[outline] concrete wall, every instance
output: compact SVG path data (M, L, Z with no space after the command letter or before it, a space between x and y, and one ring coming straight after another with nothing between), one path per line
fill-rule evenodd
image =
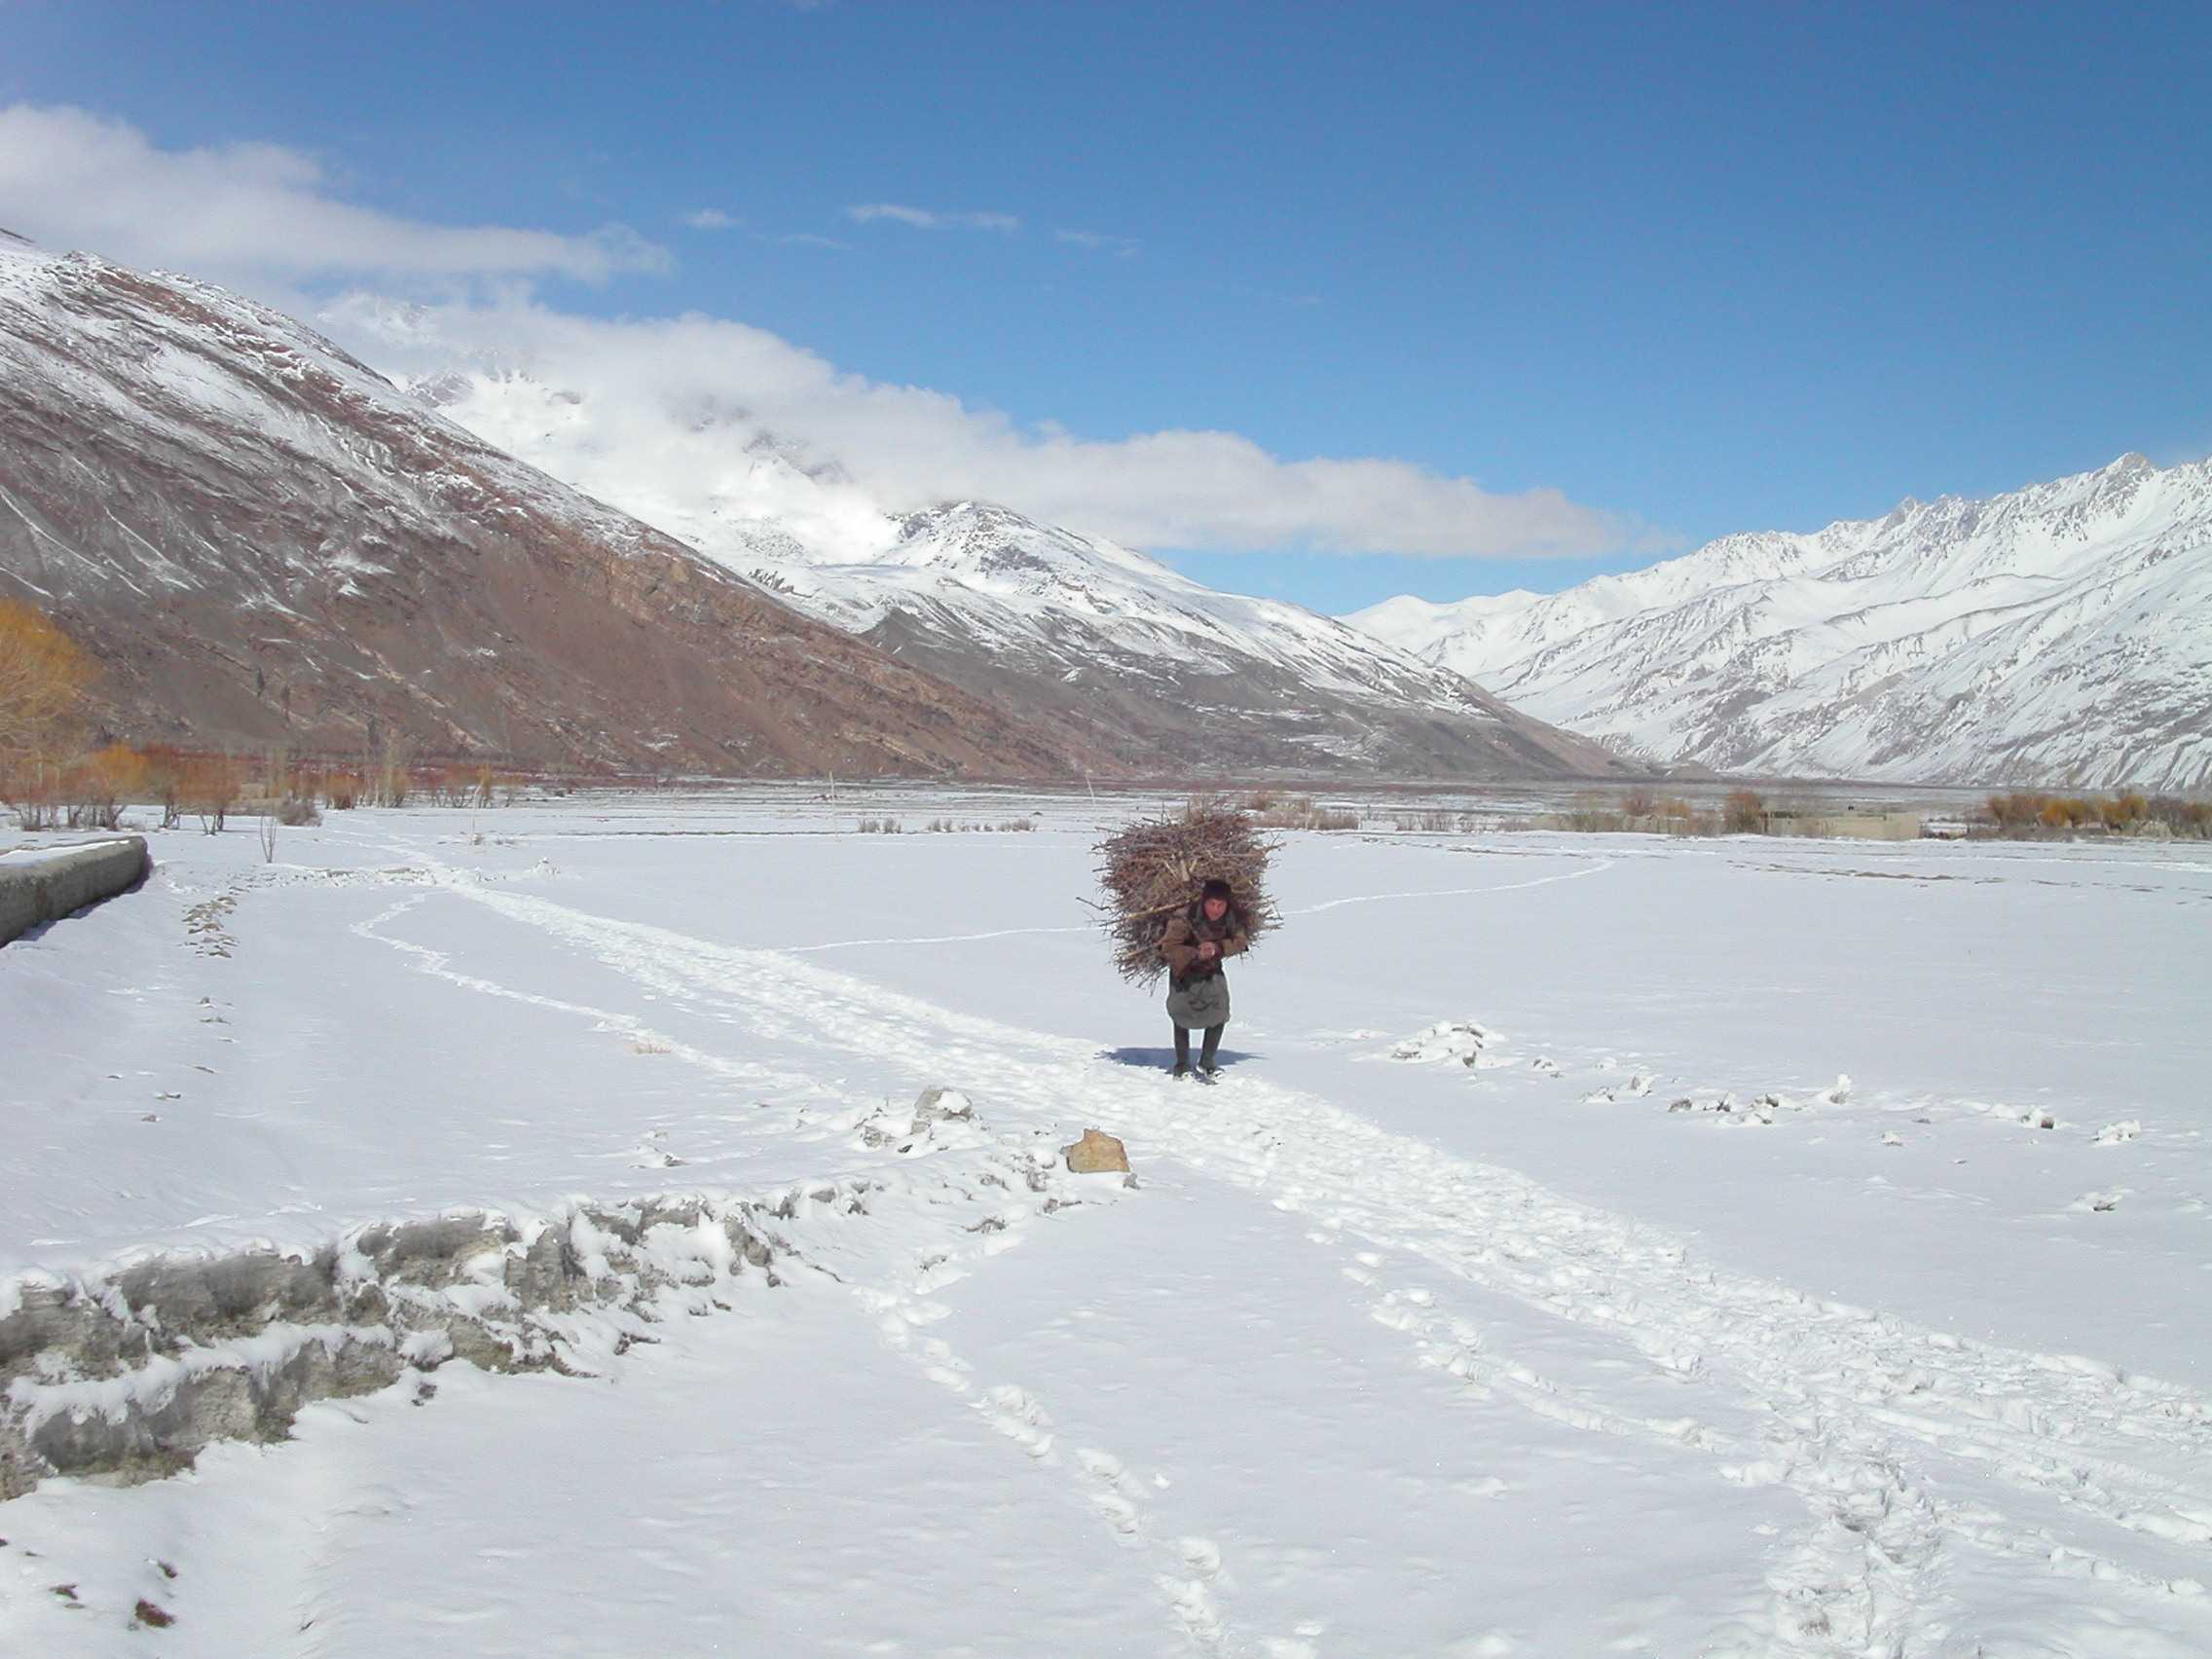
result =
M1910 811L1862 812L1843 810L1828 812L1783 809L1764 814L1765 832L1772 834L1892 840L1918 839L1922 832L1922 815Z
M152 867L147 844L143 836L129 836L58 852L47 857L0 863L0 947L38 926L123 892L137 884Z

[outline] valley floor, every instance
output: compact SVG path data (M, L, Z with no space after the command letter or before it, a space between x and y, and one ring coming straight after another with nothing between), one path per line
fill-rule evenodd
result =
M2212 1029L2202 1016L2212 856L2206 849L1416 833L1291 836L1276 866L1282 929L1232 971L1236 1008L1215 1087L1169 1082L1159 996L1123 986L1082 902L1111 807L1082 799L826 802L769 790L711 797L588 796L493 811L346 812L262 851L253 832L158 834L146 888L0 949L0 1315L159 1256L220 1261L357 1244L365 1227L490 1213L526 1241L551 1230L595 1279L662 1264L629 1295L533 1316L563 1364L513 1376L452 1361L302 1410L288 1441L213 1443L187 1473L129 1488L59 1477L0 1507L0 1651L65 1653L1583 1655L2199 1655L2212 1651ZM328 1332L201 1331L182 1370L114 1377L55 1352L9 1387L19 1420L122 1419L197 1366L274 1364ZM626 1256L592 1216L745 1214L774 1249L770 1271L732 1262L708 1219L650 1231ZM854 834L883 808L981 824L1036 813L1032 833ZM1055 1154L1089 1125L1125 1140L1135 1179L1066 1174ZM497 1273L423 1291L476 1309L499 1303ZM912 1122L929 1087L959 1090L974 1115Z

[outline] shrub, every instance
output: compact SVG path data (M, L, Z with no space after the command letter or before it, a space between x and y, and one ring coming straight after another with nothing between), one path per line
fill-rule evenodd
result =
M67 818L69 828L93 828L112 830L119 828L123 807L145 788L147 769L144 757L125 745L110 744L69 768L62 787L69 799Z
M1745 833L1759 832L1765 826L1765 803L1758 793L1748 789L1739 789L1728 793L1723 804L1723 826L1727 833Z
M1620 811L1605 804L1602 798L1590 794L1578 797L1556 821L1556 827L1577 832L1598 832L1616 831L1627 828L1627 821Z
M162 809L161 829L173 829L181 822L183 786L188 763L186 756L172 746L151 744L142 753L145 768L145 788L148 797Z
M238 761L227 756L204 756L196 758L187 766L182 788L182 800L186 808L200 818L203 831L210 834L220 832L225 827L227 817L236 807L242 791L242 773Z
M1271 807L1253 814L1254 822L1261 827L1313 830L1346 830L1359 829L1360 817L1354 810L1320 807L1309 794L1276 798ZM1222 805L1212 796L1193 796L1187 811L1202 816L1235 809Z

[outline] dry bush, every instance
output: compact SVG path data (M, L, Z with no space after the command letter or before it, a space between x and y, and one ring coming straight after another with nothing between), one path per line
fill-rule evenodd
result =
M350 810L354 808L362 793L361 779L351 772L334 772L326 775L323 784L325 800L334 810Z
M0 774L0 798L15 814L18 828L28 831L59 828L62 812L58 775L52 766L44 762L13 764Z
M212 834L223 830L229 813L236 809L243 789L242 768L230 756L199 756L188 762L182 783L181 797L184 808L200 818L203 831Z
M2148 797L2139 791L2125 791L2111 796L2062 796L2035 791L1989 795L1985 804L1987 820L1999 834L2015 838L2085 830L2132 834L2157 833L2198 836L2212 830L2212 803L2168 796Z
M2001 831L2012 833L2035 829L2043 820L2053 797L2038 793L2019 792L2009 794L1991 794L1986 804L1991 820Z
M67 768L61 790L68 796L67 825L71 829L93 828L112 830L119 828L124 806L141 793L147 785L147 763L142 756L123 744L111 744Z
M1731 834L1759 832L1765 828L1765 803L1758 793L1748 789L1730 791L1724 800L1722 818L1724 831Z
M2201 838L2212 836L2212 801L2188 799L2174 796L2157 796L2147 802L2146 822L2161 825L2172 834Z
M321 814L313 795L287 794L276 804L275 817L277 823L287 827L296 827L319 825L322 821Z
M1118 972L1130 982L1147 984L1166 970L1158 950L1159 939L1169 918L1197 903L1205 880L1217 878L1230 882L1245 923L1247 937L1254 944L1277 920L1266 888L1267 866L1279 843L1262 837L1257 818L1209 796L1194 796L1181 813L1134 823L1096 845L1101 902L1093 904L1108 935Z
M1033 818L1017 818L1001 822L997 827L998 830L1006 832L1030 832L1036 830L1037 825Z
M18 600L0 600L0 761L17 761L50 754L60 745L66 727L93 672L90 658L38 609Z
M902 821L886 816L861 819L857 826L859 832L893 834L903 832Z
M1577 798L1557 820L1557 827L1575 832L1605 832L1628 829L1628 821L1621 812L1606 805L1600 796L1584 795Z
M1253 814L1256 824L1266 828L1316 830L1352 830L1358 829L1361 821L1356 811L1319 806L1309 794L1272 798L1272 805ZM1214 810L1220 805L1210 796L1193 796L1191 805L1196 808L1203 804L1206 810ZM1220 806L1219 810L1235 810Z
M1637 786L1626 792L1621 798L1621 811L1628 819L1641 819L1652 817L1657 809L1657 799L1654 790L1647 786Z
M405 737L395 734L386 737L379 756L373 759L364 756L363 775L367 785L367 804L399 807L407 803L413 789L413 782L409 768L411 750Z
M2147 819L2149 812L2149 802L2141 793L2130 792L2098 803L2099 818L2108 829L2124 830Z
M145 789L147 797L162 809L161 829L175 829L182 818L182 795L188 758L182 752L169 745L149 745L141 752L145 765Z

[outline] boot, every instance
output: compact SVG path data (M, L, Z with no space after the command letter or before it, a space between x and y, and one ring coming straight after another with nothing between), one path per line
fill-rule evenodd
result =
M1218 1024L1205 1028L1198 1065L1199 1072L1208 1077L1214 1076L1218 1070L1216 1058L1221 1039L1225 1026Z

